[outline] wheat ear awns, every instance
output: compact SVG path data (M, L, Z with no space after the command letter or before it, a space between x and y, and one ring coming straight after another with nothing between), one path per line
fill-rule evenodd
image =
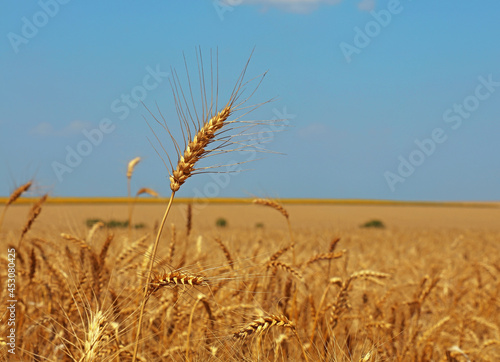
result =
M197 173L208 172L204 170L221 166L203 167L197 167L200 160L212 155L225 153L250 147L234 140L234 137L246 136L240 127L247 129L254 125L242 121L243 126L235 126L239 118L228 120L235 111L243 109L242 105L254 94L260 82L250 95L243 100L239 99L244 91L242 87L247 84L243 82L250 59L249 58L234 87L227 103L218 112L218 73L215 77L215 85L212 63L210 74L210 97L207 98L205 74L200 50L197 54L201 93L201 113L196 108L186 64L186 70L188 82L190 101L186 99L185 93L180 84L176 71L171 85L183 136L184 144L183 150L173 136L163 116L160 112L162 122L148 110L154 119L168 134L176 150L178 157L176 166L174 167L168 154L159 138L148 123L155 137L168 159L170 167L163 161L169 171L171 195L157 234L148 262L146 283L140 309L133 356L133 361L136 361L145 307L149 298L148 292L151 279L153 266L162 232L172 204L175 194L186 181L190 177ZM248 113L257 108L260 104L250 107L243 115ZM229 132L238 128L235 135ZM225 149L229 146L234 146L234 149Z

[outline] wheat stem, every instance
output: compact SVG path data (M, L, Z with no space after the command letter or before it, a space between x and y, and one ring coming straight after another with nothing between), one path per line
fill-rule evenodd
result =
M186 361L188 362L190 361L190 357L189 352L190 348L189 343L190 345L190 337L192 326L193 316L196 308L198 304L201 300L200 296L199 296L193 306L190 315L189 322L187 331L186 344Z
M132 204L134 200L131 199L131 178L133 174L136 165L141 161L141 157L137 157L129 161L127 169L127 186L129 203L128 232L128 237L130 241L131 239L132 215L133 208L133 204Z
M132 218L133 206L133 202L131 198L131 179L129 178L127 178L127 187L129 204L128 211L128 240L131 240L131 232Z
M144 293L142 299L137 330L132 362L135 362L138 350L138 345L142 327L142 324L145 307L148 299L149 282L151 278L152 271L153 265L155 259L158 246L162 231L164 226L172 204L175 194L174 190L171 195L161 223L160 225L150 258L147 276L146 280L146 284L144 288ZM144 257L149 257L148 255Z

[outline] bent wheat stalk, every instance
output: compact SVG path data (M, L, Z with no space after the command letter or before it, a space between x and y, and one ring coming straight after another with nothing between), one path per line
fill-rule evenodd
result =
M176 193L188 178L198 173L210 172L206 170L222 166L202 167L197 167L200 160L215 155L257 146L245 144L236 140L235 137L245 136L244 130L249 128L256 124L238 121L241 116L229 121L230 116L237 110L249 108L243 115L248 114L262 104L246 107L240 107L250 99L260 84L259 81L256 87L246 99L238 100L244 91L243 87L249 82L243 83L244 78L250 59L249 58L235 85L228 101L221 110L217 112L218 92L218 76L214 77L217 84L213 85L213 70L211 70L210 85L211 96L209 101L205 90L205 78L203 64L200 51L197 55L201 92L201 115L198 115L189 79L189 73L186 69L189 91L191 101L187 101L184 90L180 87L178 77L174 70L174 78L171 84L184 138L184 152L180 147L170 131L165 120L161 114L162 122L158 119L148 110L154 119L169 135L175 147L178 157L177 163L174 167L160 139L150 127L161 148L167 156L170 167L162 159L170 174L170 187L172 192L154 243L148 261L146 283L140 309L132 362L136 361L145 307L149 298L153 265L156 256L160 238L174 198ZM243 131L238 131L232 135L230 131L243 128ZM232 149L225 149L228 147L236 147ZM237 127L236 123L243 123Z
M29 190L29 189L32 185L32 181L28 181L28 182L20 186L12 192L4 207L0 216L0 230L1 230L2 225L5 214L8 207L12 204L25 192Z
M35 220L41 212L43 203L45 202L48 197L48 194L45 194L34 204L30 210L29 216L27 221L21 233L21 235L18 244L18 248L20 248L23 239L26 234L31 228Z
M290 237L291 245L293 256L293 263L294 265L296 261L295 252L295 244L288 212L282 205L275 201L270 199L263 199L259 198L253 200L253 203L259 205L270 207L281 213L285 218L287 222L288 229Z

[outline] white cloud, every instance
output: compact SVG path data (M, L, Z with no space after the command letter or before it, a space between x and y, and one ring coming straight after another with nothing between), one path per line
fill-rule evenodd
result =
M298 136L303 139L309 141L317 140L318 138L322 138L326 136L327 135L332 133L330 127L323 123L312 123L298 130Z
M69 123L63 130L63 135L70 135L78 133L85 129L90 127L92 123L86 121L74 120Z
M358 9L362 10L363 11L370 11L374 10L375 6L375 0L363 0L358 3Z
M54 133L54 129L52 125L48 122L41 122L35 127L30 130L31 133L40 136L46 136L50 135Z
M42 122L30 130L30 134L31 133L38 136L62 136L64 137L73 135L78 133L85 129L89 128L93 125L89 122L77 120L73 121L69 122L66 126L61 129L55 129L51 123L47 122Z
M288 11L299 13L305 13L310 12L316 9L321 5L334 5L339 3L343 0L240 0L245 4L258 4L262 5L266 7L276 7Z

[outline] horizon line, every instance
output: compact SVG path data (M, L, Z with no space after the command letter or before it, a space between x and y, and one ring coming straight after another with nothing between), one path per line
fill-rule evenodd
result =
M414 201L410 200L404 201L396 200L374 199L348 199L294 198L274 199L282 204L295 204L304 205L308 204L323 205L339 205L394 206L430 206L453 207L467 207L500 208L500 201ZM131 200L138 204L158 204L167 203L170 198L166 198L106 197L49 197L45 203L48 204L108 204L112 203L123 204L128 204ZM174 203L179 204L251 204L255 198L249 198L245 197L237 198L224 197L216 198L198 198L180 197L174 199ZM21 197L13 204L30 204L35 202L40 198L32 197ZM8 197L0 197L0 204L6 205Z

